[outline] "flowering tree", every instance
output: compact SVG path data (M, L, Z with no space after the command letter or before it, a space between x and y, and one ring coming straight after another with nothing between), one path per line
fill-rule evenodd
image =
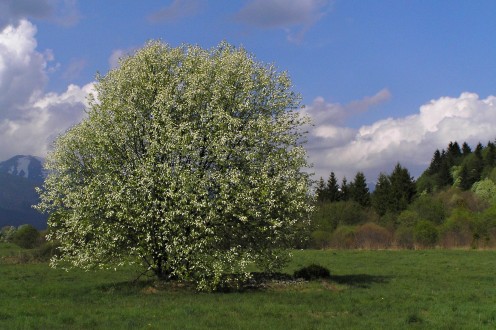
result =
M46 163L48 173L38 209L49 213L49 239L60 241L61 256L52 260L52 265L67 264L87 269L95 267L104 268L139 261L162 279L193 279L200 289L210 289L219 284L226 274L246 274L246 266L254 263L266 271L278 270L287 262L288 249L305 227L311 207L309 201L309 176L303 169L308 166L306 154L302 146L304 135L302 128L308 121L298 113L299 98L291 89L291 83L286 73L278 73L274 67L260 63L245 51L223 43L208 51L195 46L170 47L160 42L150 42L135 54L122 60L119 67L100 77L96 85L97 97L91 97L87 118L57 139Z

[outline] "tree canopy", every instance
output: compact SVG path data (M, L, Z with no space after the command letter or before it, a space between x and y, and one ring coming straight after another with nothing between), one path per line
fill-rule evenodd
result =
M312 207L309 198L310 177L303 169L308 166L303 141L305 133L301 128L309 121L299 113L299 96L293 92L288 74L278 72L274 66L258 62L244 50L223 43L209 50L194 46L172 47L154 40L133 55L121 60L119 67L98 78L95 97L91 98L86 118L57 139L45 165L49 174L41 194L39 209L49 213L49 239L60 241L61 256L51 261L55 265L64 262L88 269L94 267L104 268L139 261L161 279L193 279L200 289L211 289L220 283L227 274L247 274L246 266L254 262L265 271L279 270L288 258L287 250L299 237L299 230L305 227Z

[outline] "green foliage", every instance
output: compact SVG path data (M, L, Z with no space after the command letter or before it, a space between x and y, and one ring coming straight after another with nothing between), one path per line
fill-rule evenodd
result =
M40 239L40 234L36 228L31 225L22 225L16 231L12 238L12 242L25 249L31 249L39 245Z
M434 247L438 241L439 235L438 231L433 223L425 220L421 220L415 225L413 233L414 237L415 243L423 247Z
M355 225L363 222L367 219L367 215L361 206L357 202L353 201L344 201L340 202L329 204L329 209L328 218L332 224L341 225Z
M347 181L346 177L343 177L342 182L340 188L340 200L343 201L348 201L350 198L350 187Z
M338 183L336 178L334 172L331 172L327 182L326 189L328 201L332 202L339 201L341 197L341 192L340 192Z
M312 214L311 221L313 230L322 230L332 232L337 226L339 224L340 218L336 213L338 212L342 204L341 203L319 203Z
M391 202L392 198L391 197L391 184L389 176L383 173L381 173L378 178L375 189L371 197L372 201L372 205L376 212L381 216L385 215L388 211L392 209Z
M453 210L442 227L442 235L443 246L448 247L456 247L467 246L471 244L473 237L472 232L470 228L470 223L472 216L471 212L464 208L459 208Z
M367 185L365 176L363 172L357 172L353 182L350 183L350 196L351 200L355 201L363 207L366 207L370 205L370 194Z
M435 178L426 171L416 180L416 188L419 193L432 193L436 190L436 186L437 187Z
M413 211L417 214L419 218L430 221L436 224L440 224L444 222L446 215L446 211L445 207L441 201L437 198L431 195L425 194L420 196L410 204L409 209ZM401 220L399 223L403 223Z
M320 230L316 230L311 233L311 235L309 243L309 247L315 249L325 249L330 247L332 239L331 238L331 232Z
M396 220L396 224L401 226L412 227L418 222L422 219L421 218L418 212L410 209L409 210L405 210L398 215Z
M323 266L316 264L311 264L311 265L304 267L303 267L299 269L294 272L294 277L297 278L302 278L308 281L312 280L321 279L326 279L330 278L330 273L329 269Z
M320 177L320 178L317 185L316 192L315 190L316 200L319 202L325 202L326 200L326 188L325 183L322 177Z
M61 256L53 259L53 265L66 264L86 269L115 267L131 262L143 262L144 267L162 279L194 279L199 289L211 289L218 285L225 274L246 274L247 265L255 263L266 271L277 271L287 262L288 249L307 225L312 203L308 190L310 183L306 154L302 144L305 135L302 128L309 120L298 112L299 98L291 89L292 84L286 73L278 73L275 68L258 62L243 49L237 49L225 43L207 51L196 46L171 47L160 42L151 42L135 54L122 60L119 67L98 78L96 86L98 101L91 99L87 118L58 139L45 164L48 175L38 208L49 213L49 239L59 241Z
M379 215L383 215L389 212L394 213L398 213L406 209L408 205L412 202L416 194L416 187L415 182L406 168L404 168L398 163L389 176L385 174L381 173L378 178L376 188L372 196L372 205Z
M429 167L420 177L417 184L418 191L422 191L433 192L454 185L463 190L469 190L473 184L490 176L496 164L496 145L490 141L485 148L479 142L473 152L466 142L463 143L461 150L457 142L450 142L446 151L435 150Z
M317 200L320 202L333 202L337 201L341 199L341 194L337 180L334 172L331 172L326 184L321 176L320 180L319 180L316 192Z
M356 248L356 230L357 230L355 226L347 226L343 225L338 227L333 233L332 236L332 247L342 249L347 249Z
M486 179L479 181L475 183L474 184L471 189L479 199L491 205L493 205L496 201L496 185L491 179L487 178Z
M16 227L12 226L4 226L6 227L2 227L0 231L0 242L7 242L5 243L11 242L17 230Z

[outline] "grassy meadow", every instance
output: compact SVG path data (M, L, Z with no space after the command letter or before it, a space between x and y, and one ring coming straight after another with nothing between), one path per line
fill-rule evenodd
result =
M84 272L77 270L66 271L49 268L46 263L12 264L7 258L20 252L15 246L4 244L0 246L0 329L261 329L496 329L496 251L459 250L377 251L315 250L295 251L293 261L284 272L291 273L300 267L316 263L331 269L331 279L288 284L274 283L263 289L226 293L197 293L187 286L158 284L150 279L143 278L133 283L140 270L130 268L113 271Z

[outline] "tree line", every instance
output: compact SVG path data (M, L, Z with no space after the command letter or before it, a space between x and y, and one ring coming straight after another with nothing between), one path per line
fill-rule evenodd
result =
M479 142L473 150L465 141L461 146L456 141L449 143L446 149L436 150L428 167L416 181L410 174L408 169L397 163L391 173L381 173L377 178L375 190L370 193L364 173L359 171L350 183L344 177L340 184L332 170L326 182L322 177L318 182L315 194L317 205L313 215L309 246L318 248L327 247L375 247L380 248L397 247L408 248L440 245L445 247L460 246L485 247L496 246L496 165L496 142L488 142L485 147Z

